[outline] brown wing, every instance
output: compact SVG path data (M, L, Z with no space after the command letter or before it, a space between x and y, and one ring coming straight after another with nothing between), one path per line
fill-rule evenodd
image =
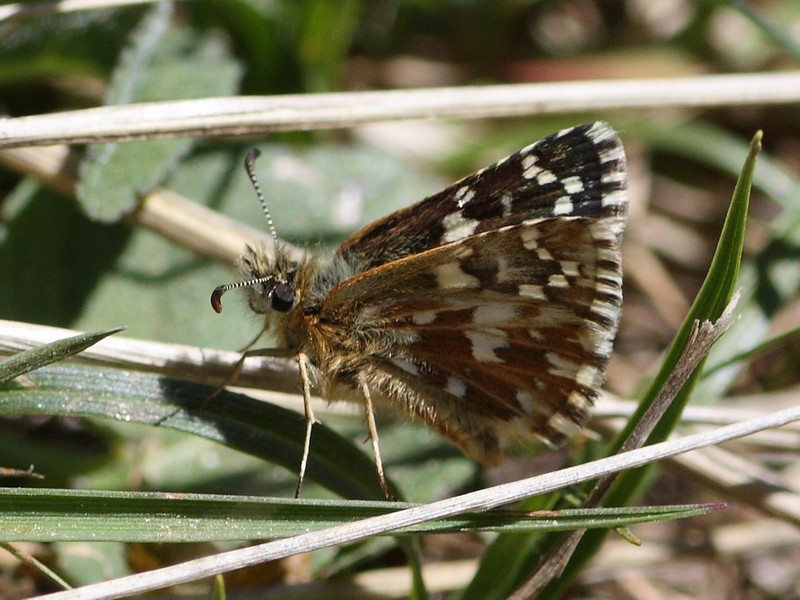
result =
M378 220L350 237L339 249L340 256L366 268L375 267L474 235L531 220L559 216L571 216L601 219L622 214L626 208L626 183L624 151L619 137L606 123L598 122L567 129L547 137L415 204Z
M487 232L372 269L342 283L329 294L319 315L322 321L357 334L362 347L348 355L364 357L356 367L367 374L371 387L386 399L419 417L463 448L468 455L485 462L498 462L504 449L526 444L536 437L557 445L584 423L604 376L618 322L621 301L620 220L564 217L534 221ZM336 379L336 369L322 365L322 375Z

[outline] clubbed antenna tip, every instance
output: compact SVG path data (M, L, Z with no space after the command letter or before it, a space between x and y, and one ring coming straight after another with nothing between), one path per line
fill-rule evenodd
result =
M217 287L213 290L210 301L213 309L218 313L222 313L221 297L224 293L232 289L233 285L229 284L225 284Z

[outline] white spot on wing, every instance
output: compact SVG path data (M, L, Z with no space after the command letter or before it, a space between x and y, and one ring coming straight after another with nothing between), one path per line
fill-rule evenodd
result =
M465 396L467 388L466 384L460 379L452 376L448 376L447 380L446 391L455 396L459 398L463 398Z
M535 329L528 329L528 334L532 341L545 341L545 337L544 336L539 330Z
M532 179L538 175L542 170L536 163L538 159L537 156L528 154L530 155L523 156L522 161L523 177L527 179Z
M508 340L506 334L500 330L493 329L482 331L467 331L466 336L470 341L472 345L472 354L475 359L480 362L486 362L501 363L504 361L495 354L495 350L502 348L508 347Z
M540 169L540 171L536 177L537 182L541 185L546 185L558 181L558 179L550 170Z
M562 179L562 184L567 194L572 195L579 193L584 191L584 187L582 179L578 176L572 176Z
M594 389L600 386L603 377L599 370L590 365L584 365L579 369L575 379L577 383Z
M568 215L572 213L574 209L574 206L570 197L568 196L562 196L556 200L553 209L553 215L557 216Z
M418 311L413 314L412 319L412 323L419 325L428 325L432 323L436 320L437 315L437 311L433 310L426 311Z
M573 380L576 380L578 374L583 365L581 365L565 358L554 352L547 352L546 357L550 365L548 372L555 376Z
M454 196L457 202L458 207L462 208L468 203L472 200L475 195L475 190L468 186L463 186L457 190Z
M568 395L567 404L573 411L579 412L588 411L592 406L592 402L582 392L575 390Z
M560 261L560 265L562 272L565 276L574 277L578 277L580 274L578 264L576 261L568 261L564 260Z
M621 145L615 145L599 152L599 156L602 163L610 162L614 162L619 160L623 158L624 154Z
M602 183L623 183L627 181L627 175L622 171L611 171L602 175L601 180Z
M523 390L517 390L515 396L521 407L527 415L541 415L548 416L552 414L552 412L546 404L541 402L537 402L535 398L528 392Z
M569 283L565 277L561 274L551 274L548 279L548 285L552 287L564 288L569 287Z
M626 205L628 201L627 194L625 190L616 190L611 192L604 194L601 200L601 204L605 207L610 206L622 206Z
M473 325L498 325L512 323L517 317L516 308L510 304L496 304L491 304L481 305L476 308L473 315Z
M544 293L542 286L538 285L530 284L519 284L519 295L532 298L538 300L545 300L547 299Z
M534 412L534 400L531 394L525 391L521 390L517 390L515 396L521 407L526 413L530 414Z
M570 128L565 128L558 131L555 135L555 137L559 138L569 134L576 128L574 127L568 127Z
M526 249L531 250L536 249L538 245L538 240L539 232L536 227L529 226L527 227L523 227L520 233L520 235L523 245Z
M590 306L590 311L615 323L617 322L619 315L619 307L609 303L606 299L595 298Z
M559 413L555 413L549 418L547 423L550 428L563 434L568 437L572 437L581 430L580 426Z
M513 197L510 193L506 192L500 197L500 201L503 208L503 217L508 217L512 211L512 207Z
M480 288L480 282L477 278L464 272L458 263L454 262L450 262L439 266L436 269L437 282L440 288L444 289L463 288Z
M501 255L496 256L497 266L497 271L496 280L499 282L506 282L515 280L508 257Z
M455 212L446 216L442 221L446 231L442 237L442 243L447 243L466 238L473 234L479 223L477 220L463 218L459 212Z

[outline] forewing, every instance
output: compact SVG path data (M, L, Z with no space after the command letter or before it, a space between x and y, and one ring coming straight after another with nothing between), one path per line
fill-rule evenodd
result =
M622 297L619 243L621 224L615 219L564 217L535 220L490 231L372 269L344 282L330 293L320 312L320 320L339 330L343 327L361 340L359 369L366 373L371 386L387 399L418 416L462 447L468 455L484 462L498 462L504 450L528 443L534 436L557 445L581 427L601 384L617 327Z
M623 215L627 206L624 150L617 134L603 121L563 130L531 145L491 166L464 178L445 189L407 208L397 211L357 232L340 247L339 254L354 264L375 267L474 235L536 219L568 216L600 219Z

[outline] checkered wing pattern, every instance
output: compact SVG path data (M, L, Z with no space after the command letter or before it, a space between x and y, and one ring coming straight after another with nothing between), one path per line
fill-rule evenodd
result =
M369 225L349 238L338 251L341 256L373 267L478 234L536 219L573 216L604 220L621 233L627 209L627 178L623 145L615 131L605 122L596 122L563 130L534 143L491 166L466 177L443 190L411 206L393 213Z
M556 446L582 427L603 380L618 323L622 299L620 244L627 204L624 150L617 135L603 122L560 131L412 206L388 216L351 237L339 250L339 257L367 264L367 268L337 285L324 299L317 315L332 339L341 339L342 349L320 364L322 375L359 371L382 397L419 417L463 448L468 455L487 463L498 462L504 452L528 445L534 437ZM335 335L342 331L358 333L344 338Z

